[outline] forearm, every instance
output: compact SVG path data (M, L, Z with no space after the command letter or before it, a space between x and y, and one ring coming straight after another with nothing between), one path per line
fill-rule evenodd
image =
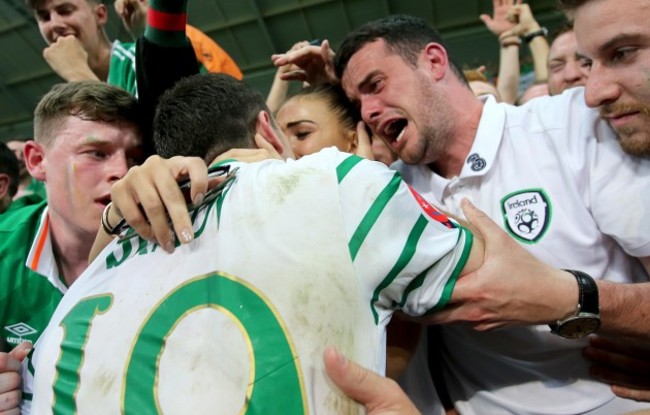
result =
M186 18L185 13L187 2L183 1L174 8L164 10L172 10L165 13L173 17L166 19L153 20L156 27L147 25L144 36L140 37L137 42L136 55L136 70L139 100L143 114L144 133L146 141L146 151L153 153L150 134L155 108L159 98L165 91L173 86L180 79L200 72L192 46L185 34ZM149 13L157 14L156 7L168 6L169 0L159 0L151 3ZM169 29L166 25L170 25L174 30Z
M615 283L604 281L597 281L599 292L599 297L601 320L601 326L599 333L605 335L625 336L645 340L650 340L650 301L646 300L650 297L650 283L629 284Z
M545 36L536 36L530 41L529 46L533 60L535 79L537 81L546 81L548 78L548 64L549 46Z
M519 86L520 71L519 62L519 49L521 41L517 37L513 36L500 41L500 55L499 72L497 82L497 89L501 97L503 102L514 104L516 100Z
M270 110L272 114L275 114L286 100L289 88L290 81L285 81L280 78L281 70L277 70L272 84L266 100L266 103Z

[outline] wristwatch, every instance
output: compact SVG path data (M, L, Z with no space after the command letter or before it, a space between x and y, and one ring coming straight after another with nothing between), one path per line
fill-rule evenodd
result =
M521 36L522 41L529 43L536 37L538 36L542 36L546 37L548 34L548 29L545 27L539 27L541 28L537 30L529 33L525 35Z
M570 317L563 320L559 320L554 324L549 325L553 334L569 339L577 339L593 333L599 328L601 323L600 316L598 290L597 286L593 278L584 272L573 270L564 270L575 276L579 287L578 309L576 315Z

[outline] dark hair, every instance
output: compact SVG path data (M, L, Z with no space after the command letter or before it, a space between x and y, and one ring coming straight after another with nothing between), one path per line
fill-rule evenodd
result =
M156 151L159 155L166 158L179 155L200 157L209 162L218 155L232 148L254 148L254 138L257 121L260 111L270 112L262 95L256 90L243 82L223 73L210 73L190 76L180 80L162 96L157 107L153 123L153 138Z
M34 140L46 145L51 143L58 132L58 127L65 117L74 116L91 121L102 121L112 123L125 122L141 128L141 113L136 99L126 91L103 82L93 81L84 81L82 82L71 82L54 85L50 91L40 100L34 112Z
M561 26L552 33L549 39L549 48L554 43L557 38L566 33L573 32L573 26L572 22L567 21Z
M8 193L12 198L17 193L19 181L19 162L14 153L4 142L0 142L0 173L9 175L9 189Z
M401 57L412 66L416 66L418 57L426 45L432 42L437 43L447 48L439 33L423 19L407 15L393 15L367 23L346 35L335 56L335 73L340 80L346 67L353 55L366 45L380 39L384 39L388 51ZM449 62L450 67L459 80L466 83L463 73L450 57Z
M558 5L559 9L564 11L567 12L573 12L578 8L592 0L558 0Z
M339 121L345 128L355 130L358 122L361 118L358 110L349 100L340 86L336 86L328 84L320 84L303 88L293 95L290 99L298 97L313 97L317 99L321 99L326 103L328 108L336 115Z

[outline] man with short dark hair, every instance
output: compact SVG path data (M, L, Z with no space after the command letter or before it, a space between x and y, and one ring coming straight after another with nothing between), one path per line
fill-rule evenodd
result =
M397 153L401 161L395 166L409 183L434 204L454 214L462 214L457 207L463 197L471 199L536 257L559 268L577 269L572 289L560 289L547 279L521 278L490 280L499 287L486 298L482 280L460 279L451 298L466 307L443 309L433 318L439 322L469 321L482 330L518 323L545 323L539 326L511 327L483 334L465 326L443 325L444 374L455 408L464 414L548 414L619 413L649 406L617 398L605 385L590 378L588 363L580 353L587 340L567 342L557 337L582 337L596 330L602 315L610 328L610 302L598 304L596 280L627 283L648 281L648 274L640 262L650 263L650 197L645 190L650 184L650 161L625 155L618 145L616 136L600 118L598 113L584 106L584 96L590 103L590 92L577 88L559 96L535 100L523 107L502 106L491 99L477 100L453 69L440 36L423 20L406 16L392 16L363 26L346 36L336 55L335 70L349 98L359 105L364 122ZM631 206L645 206L630 215L619 215ZM590 293L588 301L579 298L579 292ZM581 331L572 322L582 322Z
M34 409L43 413L55 402L55 412L72 402L79 411L148 411L204 413L218 405L222 413L239 412L243 406L262 413L355 412L359 408L328 385L322 366L322 350L330 342L376 370L383 370L385 355L385 326L395 308L419 317L444 307L454 283L482 262L482 242L437 211L401 181L398 174L377 163L330 148L298 160L268 160L253 164L226 160L212 167L231 176L220 194L205 192L205 167L213 157L235 145L254 149L257 134L282 154L286 140L272 118L262 96L251 87L226 75L206 74L182 79L161 98L154 122L154 142L159 155L171 157L168 161L155 156L112 187L113 204L106 209L103 229L110 233L117 225L120 211L135 227L134 215L165 213L158 204L180 194L175 178L188 173L193 180L188 197L202 207L192 211L190 226L175 230L179 240L148 242L129 231L101 252L86 273L70 288L35 350ZM121 380L104 388L99 386L106 377ZM151 227L160 225L160 217L148 216ZM144 209L137 214L132 208L138 201ZM72 329L67 322L85 322ZM75 358L83 350L83 363ZM79 386L60 388L70 382Z
M110 186L124 175L129 167L140 159L139 109L134 98L122 89L97 82L81 82L55 85L40 101L34 113L34 127L35 141L27 141L25 151L26 163L31 175L44 182L49 200L8 210L0 218L0 307L1 335L11 347L25 341L34 342L47 324L63 294L88 265L88 255L97 232L103 207L110 202Z

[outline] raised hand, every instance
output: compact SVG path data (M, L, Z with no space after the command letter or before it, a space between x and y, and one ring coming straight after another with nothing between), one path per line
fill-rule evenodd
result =
M273 62L276 67L280 67L286 65L294 64L299 69L286 71L282 76L282 80L297 80L309 83L311 85L327 83L335 84L340 83L334 72L333 62L334 52L330 49L328 40L324 40L320 46L307 45L295 50L291 50L282 54L275 54L271 57Z
M99 80L88 64L88 54L79 40L72 35L58 37L55 42L46 47L43 52L43 57L49 65L60 77L69 82L89 80Z
M494 35L498 37L503 33L513 28L516 22L509 20L509 13L514 5L518 5L521 4L522 0L493 0L493 16L486 14L482 14L478 17Z
M136 38L143 34L145 29L148 4L148 0L115 0L114 6L117 14L121 19L125 27L134 38Z

